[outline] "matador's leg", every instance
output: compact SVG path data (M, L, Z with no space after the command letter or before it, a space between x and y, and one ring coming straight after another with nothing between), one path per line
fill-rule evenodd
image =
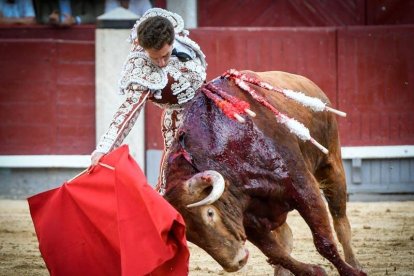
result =
M165 192L166 184L164 175L165 165L166 167L165 158L166 154L175 138L177 130L181 125L182 121L182 109L167 109L163 112L161 121L163 126L161 127L162 133L164 140L164 149L160 165L158 181L156 189L162 196Z

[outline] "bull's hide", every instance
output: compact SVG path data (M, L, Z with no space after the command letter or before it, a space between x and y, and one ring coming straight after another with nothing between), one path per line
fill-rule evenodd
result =
M250 108L258 115L254 118L245 117L246 123L240 123L224 115L221 109L201 92L184 110L183 123L165 159L166 199L181 212L186 222L188 239L204 249L228 271L237 271L247 262L248 253L244 246L246 238L252 242L268 257L271 264L275 265L277 273L289 270L296 274L323 274L323 269L319 266L301 263L291 258L292 236L286 218L289 211L297 209L313 232L315 245L320 253L335 265L342 275L362 275L351 247L350 227L346 214L346 183L341 158L336 118L332 114L324 112L314 112L302 105L285 98L282 94L251 86L279 111L301 122L309 129L312 136L329 150L329 154L324 154L310 143L302 141L276 120L275 115L236 86L234 82L225 78L217 78L212 83L226 92L250 103ZM258 73L248 72L248 74L276 86L303 92L309 96L316 97L329 104L327 97L313 82L301 76L280 72L268 72ZM328 203L338 237L343 246L346 263L341 257L337 250L329 223L328 213L319 189L321 189ZM222 195L219 186L222 179L225 185ZM208 197L202 204L192 204Z

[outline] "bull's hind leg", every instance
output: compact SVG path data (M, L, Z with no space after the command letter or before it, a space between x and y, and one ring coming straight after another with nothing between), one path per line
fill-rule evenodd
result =
M333 221L335 231L340 242L343 248L346 262L356 268L361 268L361 267L353 251L351 243L351 229L349 221L346 214L346 200L347 196L345 175L341 160L337 158L316 172L316 177L321 184L320 186L328 203L329 208Z
M277 229L271 232L263 232L255 228L246 228L246 233L250 241L256 246L269 258L267 261L275 267L275 275L290 275L289 270L296 275L326 275L323 269L318 266L300 262L291 257L290 253L292 250L292 234L288 225L285 223Z
M310 228L313 236L314 243L319 253L333 264L337 269L340 275L366 275L365 273L358 269L351 266L344 261L339 254L333 237L333 233L330 225L328 212L319 190L319 186L314 176L309 172L305 172L305 176L296 179L297 183L295 183L296 191L296 208L304 219Z

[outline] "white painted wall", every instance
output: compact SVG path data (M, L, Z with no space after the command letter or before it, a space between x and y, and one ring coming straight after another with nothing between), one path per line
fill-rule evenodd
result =
M196 28L198 27L197 6L197 0L167 0L167 10L178 14L182 17L184 21L184 25L186 29Z
M89 156L85 155L0 155L0 168L82 168L86 168L89 164ZM402 145L400 146L375 146L353 147L342 147L342 159L346 160L355 158L364 159L399 159L414 158L414 145ZM155 174L154 179L158 176L158 167L162 154L162 150L147 150L148 160L150 164L153 164L152 168ZM134 126L139 130L143 129L143 123L138 126ZM138 132L138 136L143 135L143 130ZM138 155L142 155L140 151Z

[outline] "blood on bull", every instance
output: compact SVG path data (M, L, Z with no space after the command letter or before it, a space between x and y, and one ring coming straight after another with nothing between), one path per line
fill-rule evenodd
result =
M340 275L364 275L351 246L351 229L346 213L346 185L335 113L342 116L346 114L329 107L330 103L323 91L311 81L304 77L283 72L239 72L231 70L204 86L191 103L185 108L182 125L164 161L166 188L165 198L182 214L186 222L188 239L205 250L227 271L237 271L246 264L249 255L244 242L248 239L267 256L277 275L290 271L296 275L325 275L324 270L319 266L300 262L291 256L293 237L286 220L288 213L296 209L311 229L315 246L320 254L330 261L337 269ZM328 208L333 219L334 229L343 248L344 258L339 255L330 224ZM328 203L327 209L320 190Z

